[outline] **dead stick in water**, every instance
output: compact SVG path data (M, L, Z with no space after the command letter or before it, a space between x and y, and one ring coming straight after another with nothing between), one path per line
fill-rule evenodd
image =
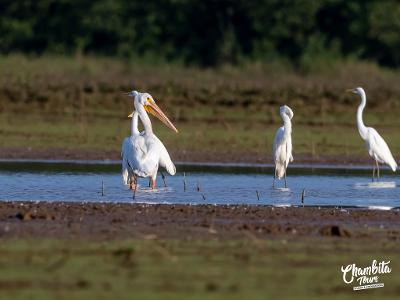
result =
M164 173L162 172L160 172L161 174L164 185L164 187L167 187Z
M202 194L202 197L205 202L206 198L204 194Z
M102 196L104 196L104 182L102 179Z
M184 192L186 192L186 176L184 171L183 176L183 180Z
M256 193L258 201L260 200L260 196L258 190L256 190Z
M305 189L303 189L301 197L301 201L303 208L304 206L304 201L305 193Z
M200 190L200 186L199 181L197 181L197 185L196 189L199 193L201 189Z

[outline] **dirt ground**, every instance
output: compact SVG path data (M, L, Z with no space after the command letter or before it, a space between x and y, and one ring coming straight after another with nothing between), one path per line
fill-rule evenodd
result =
M76 203L58 203L0 202L0 238L51 238L74 239L78 238L100 240L108 240L129 238L146 239L180 239L184 240L197 239L239 239L245 237L261 239L277 238L316 237L334 237L348 239L366 239L372 241L381 240L400 241L400 210L383 211L377 210L306 207L280 207L233 205L229 206L221 205L161 205L133 204Z

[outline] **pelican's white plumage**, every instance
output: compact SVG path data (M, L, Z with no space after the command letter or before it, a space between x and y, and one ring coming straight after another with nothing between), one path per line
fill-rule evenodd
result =
M391 169L395 172L397 168L397 164L387 144L377 131L374 128L365 126L362 117L363 111L366 105L366 94L363 88L359 87L358 88L347 90L359 95L360 95L361 99L361 103L358 108L357 113L357 125L359 133L362 138L365 142L369 155L374 159L378 172L378 179L379 177L379 163L385 164L389 165ZM375 173L375 165L373 171L373 180Z
M150 94L133 91L129 95L134 98L135 111L132 115L132 123L131 136L124 139L122 147L122 176L125 184L136 183L136 177L150 177L152 182L152 187L155 188L155 184L157 173L159 166L165 168L170 175L176 174L176 169L171 159L167 150L161 141L153 133L151 122L147 114L148 111L156 116L169 127L178 133L175 127L156 104L154 100ZM140 133L138 129L138 121L139 117L145 129Z
M276 133L273 144L273 157L275 166L274 183L276 177L279 179L285 177L285 188L286 186L286 170L288 166L289 162L293 162L292 149L292 136L291 138L292 128L291 119L293 118L294 114L292 110L287 106L280 106L280 115L284 123L284 125L277 130Z

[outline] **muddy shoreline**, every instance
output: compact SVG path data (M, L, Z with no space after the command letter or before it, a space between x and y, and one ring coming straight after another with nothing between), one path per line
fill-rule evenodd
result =
M45 149L23 148L0 148L0 159L6 159L15 160L19 159L40 160L120 160L120 152L116 151L112 151L88 149L76 149L54 148ZM171 151L171 155L174 161L203 163L255 163L268 164L272 163L272 158L268 155L263 155L251 153L234 153L230 152L224 153L216 153L212 151L204 152ZM329 164L336 165L340 164L353 165L373 165L368 155L356 156L358 155L333 155L315 156L308 154L296 154L294 164Z
M349 240L368 240L372 242L377 240L400 241L400 210L382 211L378 210L305 207L281 207L234 205L174 205L122 204L98 203L0 202L0 238L40 238L109 240L131 238L138 239L179 239L188 240L202 238L229 239L254 238L267 239L310 238L339 238Z

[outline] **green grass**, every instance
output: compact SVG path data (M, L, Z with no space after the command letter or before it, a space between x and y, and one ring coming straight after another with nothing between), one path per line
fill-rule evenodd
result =
M120 61L112 59L88 57L71 58L59 57L30 58L23 56L0 57L0 148L30 147L39 149L54 148L110 150L119 151L122 140L130 132L130 121L126 117L132 109L132 101L120 93L135 88L142 91L149 91L156 99L161 107L177 125L181 133L177 136L154 120L155 132L164 141L171 153L203 153L265 155L270 154L273 137L281 122L278 112L280 105L287 104L294 109L293 139L295 154L326 155L367 155L355 125L355 114L359 101L358 96L343 92L347 88L361 85L367 89L368 102L364 117L367 125L376 127L388 143L394 154L400 152L400 138L397 133L400 122L398 115L400 111L400 72L389 71L367 63L346 62L308 74L300 74L281 67L257 64L239 67L224 67L217 69L184 68L176 65L145 65L139 62Z
M277 240L270 241L246 239L233 241L198 240L188 241L164 240L131 240L102 242L84 241L42 240L3 240L0 247L0 299L51 299L55 297L65 299L106 299L111 297L121 299L189 299L265 299L269 297L286 299L295 295L297 299L351 299L357 296L367 299L396 299L399 291L399 246L393 242L379 242L373 243L328 239L321 241L309 239L305 241ZM340 266L354 263L361 267L370 264L372 259L383 260L391 260L392 274L381 275L380 282L385 282L385 287L381 289L353 292L352 286L343 284Z
M70 115L42 115L35 113L29 115L18 113L2 113L0 117L0 148L16 148L20 147L38 149L56 148L102 150L111 150L119 152L123 138L130 133L130 120L125 116L109 118L103 117L89 117L81 118ZM205 153L230 154L267 155L271 153L272 144L275 132L280 124L268 124L264 122L252 122L248 124L246 120L223 122L205 122L197 121L176 123L180 133L176 134L163 126L154 118L155 133L164 141L173 158L175 153ZM364 145L354 125L328 125L318 126L302 124L300 120L294 120L293 129L293 140L295 154L309 154L314 156L333 155L351 156L356 155L367 155ZM380 125L375 127L387 141L394 154L400 153L400 137L396 126L389 125Z

